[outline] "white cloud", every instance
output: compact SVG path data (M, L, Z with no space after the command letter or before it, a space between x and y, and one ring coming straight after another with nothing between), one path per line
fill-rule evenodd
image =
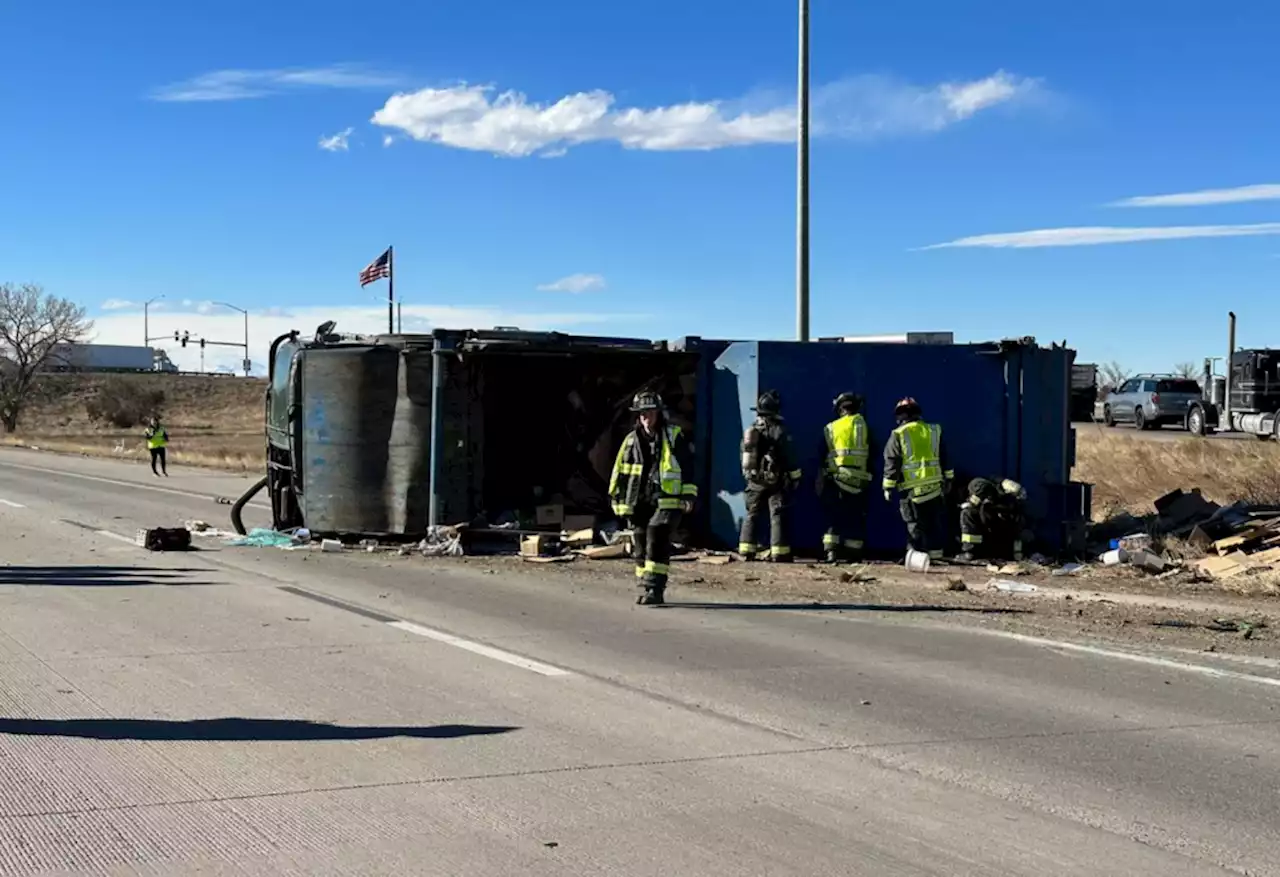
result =
M575 93L551 103L532 102L522 93L466 84L394 94L372 117L373 124L403 132L416 140L511 157L561 155L566 148L592 142L615 142L626 148L658 151L697 150L795 141L795 107L789 98L752 108L720 101L694 102L650 108L618 107L614 95L603 90ZM816 89L812 108L815 133L863 139L934 132L971 117L985 109L1033 94L1040 88L1038 82L999 71L985 79L923 87L880 76L861 76Z
M394 135L385 135L383 138L382 143L384 147L390 147L395 141Z
M342 151L347 151L349 147L348 141L354 130L351 126L329 137L321 137L318 144L320 149L333 152Z
M155 88L150 95L153 100L168 102L199 102L240 100L261 98L291 90L310 88L357 89L365 88L394 87L400 79L388 74L368 70L356 65L339 64L313 68L271 69L226 69L204 73L190 79Z
M605 278L599 274L576 273L562 278L551 283L540 285L536 288L540 291L563 292L577 294L594 291L603 290L606 286Z
M1201 206L1270 200L1280 200L1280 184L1258 184L1226 189L1216 189L1152 196L1140 196L1123 199L1107 206L1126 207L1168 207Z
M1070 227L972 236L919 248L925 250L949 248L1026 248L1080 246L1180 239L1280 235L1280 223L1259 223L1242 225L1216 225L1156 227Z
M505 310L499 307L406 305L401 308L405 332L428 332L435 328L469 328L486 329L502 325L534 331L555 329L565 331L607 324L624 327L644 321L644 316L570 311L542 313ZM265 373L265 360L270 343L277 337L295 329L308 337L320 323L334 319L341 333L377 333L387 331L386 304L366 307L339 306L335 307L309 306L286 311L276 308L249 313L250 355L256 373ZM203 302L192 311L166 314L163 319L152 314L150 329L153 335L169 335L174 331L189 331L192 337L240 344L244 336L244 316L224 308L207 308ZM142 334L142 314L112 313L96 317L91 340L106 344L136 345ZM243 352L238 347L210 346L205 349L205 367L209 372L220 368L239 371ZM184 348L172 340L152 344L166 350L171 360L183 370L198 371L201 359L198 341Z
M141 303L116 298L112 298L105 301L100 305L100 309L104 311L133 310L141 308Z

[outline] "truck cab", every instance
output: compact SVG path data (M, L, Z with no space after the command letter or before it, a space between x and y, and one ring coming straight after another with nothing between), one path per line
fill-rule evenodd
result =
M1190 412L1188 423L1190 431L1202 436L1211 431L1250 433L1263 440L1277 438L1280 428L1280 349L1254 348L1233 351L1230 356L1226 376L1213 376L1210 361L1206 361L1206 385L1212 388L1210 397Z

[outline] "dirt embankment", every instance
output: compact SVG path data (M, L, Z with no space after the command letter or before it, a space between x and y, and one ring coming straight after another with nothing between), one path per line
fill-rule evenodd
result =
M46 450L127 459L143 459L146 455L142 434L144 427L121 428L93 420L89 413L93 400L106 391L141 395L164 394L160 408L171 438L170 453L176 462L234 471L256 471L261 470L264 444L263 403L266 381L249 378L153 374L119 375L52 375L44 380L39 392L22 416L18 431L5 437L6 443L37 447Z

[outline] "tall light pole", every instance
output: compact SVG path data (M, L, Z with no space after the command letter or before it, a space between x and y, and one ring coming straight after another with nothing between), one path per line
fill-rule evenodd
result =
M799 0L799 43L797 121L797 224L796 255L796 302L797 340L803 342L809 341L809 102L809 0Z
M149 308L151 304L166 297L162 294L148 300L144 304L144 346L149 346L152 339L149 335Z
M251 364L249 354L249 341L248 322L249 312L245 309L239 307L225 302L214 302L215 305L226 307L244 314L244 358L242 363L246 377L250 376L250 370Z

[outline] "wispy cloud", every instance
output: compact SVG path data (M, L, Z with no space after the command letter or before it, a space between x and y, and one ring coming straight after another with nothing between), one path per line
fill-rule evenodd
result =
M349 127L329 137L321 137L318 144L320 149L333 152L344 151L348 151L349 147L349 139L355 128Z
M1280 184L1257 184L1235 188L1203 190L1162 195L1133 197L1114 202L1107 206L1120 207L1172 207L1201 206L1271 200L1280 200Z
M133 301L116 298L110 298L100 304L100 309L104 311L135 310L141 308L141 304Z
M647 108L619 107L613 94L603 90L579 92L548 103L534 102L518 91L495 92L490 86L460 85L394 94L372 117L373 124L403 132L415 140L510 157L555 156L574 146L595 142L616 142L625 148L657 151L718 149L727 147L790 142L795 138L795 106L787 99L749 108L743 102L705 101ZM980 80L920 86L883 76L859 76L816 89L813 106L815 134L864 139L934 133L998 105L1009 104L1036 93L1041 87L1038 81L1000 71Z
M562 278L551 283L539 285L537 289L541 291L562 292L577 294L602 290L606 287L605 277L599 274L576 273Z
M320 88L339 89L355 89L395 87L400 79L390 74L369 70L357 65L339 64L312 68L264 69L227 69L208 72L189 79L155 88L151 93L150 99L167 102L195 102L230 101L260 98L295 90Z
M1280 223L1259 223L1240 225L1213 225L1161 227L1070 227L972 236L919 248L925 250L949 248L1034 248L1100 245L1162 240L1280 235Z

